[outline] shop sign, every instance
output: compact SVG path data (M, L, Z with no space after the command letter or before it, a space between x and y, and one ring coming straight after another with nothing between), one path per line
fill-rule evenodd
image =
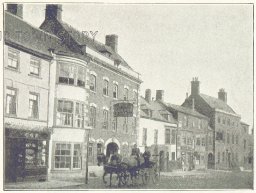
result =
M114 117L133 117L133 104L131 103L121 102L123 103L118 103L114 104Z

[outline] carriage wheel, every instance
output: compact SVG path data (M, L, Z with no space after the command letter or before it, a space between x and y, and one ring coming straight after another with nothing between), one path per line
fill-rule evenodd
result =
M130 174L127 172L123 172L119 175L119 179L121 183L119 184L123 185L127 185L129 180Z

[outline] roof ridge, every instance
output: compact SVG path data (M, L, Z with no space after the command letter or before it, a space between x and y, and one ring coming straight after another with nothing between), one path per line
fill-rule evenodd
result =
M8 12L9 11L5 10L5 13L21 21L21 22L25 23L31 27L36 30L44 33L57 39L60 40L60 38L55 35L50 33L43 30L38 27L37 27L30 23L24 20L16 15L13 14Z

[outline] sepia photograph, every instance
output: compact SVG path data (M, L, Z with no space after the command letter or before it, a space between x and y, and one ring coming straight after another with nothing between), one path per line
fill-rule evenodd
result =
M13 191L22 190L38 191L57 190L198 190L254 190L254 73L254 3L156 3L66 2L26 2L3 3L1 40L3 49L3 83L2 87L3 107L3 161L3 190Z

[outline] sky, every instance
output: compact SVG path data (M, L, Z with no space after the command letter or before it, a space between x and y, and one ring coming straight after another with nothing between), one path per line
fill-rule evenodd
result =
M227 102L234 110L237 114L241 115L243 121L252 126L253 122L253 7L249 4L92 4L94 3L87 4L83 3L75 4L63 4L62 20L81 31L98 31L95 39L103 43L105 42L105 35L112 34L118 34L118 52L128 63L132 68L140 73L143 81L140 94L144 96L145 89L150 88L152 91L152 97L155 97L155 90L164 90L164 101L171 103L181 105L186 97L186 93L190 93L190 83L193 77L198 77L200 84L200 92L217 98L219 89L224 88L227 93ZM45 4L24 4L24 19L38 28L44 19L45 9Z

